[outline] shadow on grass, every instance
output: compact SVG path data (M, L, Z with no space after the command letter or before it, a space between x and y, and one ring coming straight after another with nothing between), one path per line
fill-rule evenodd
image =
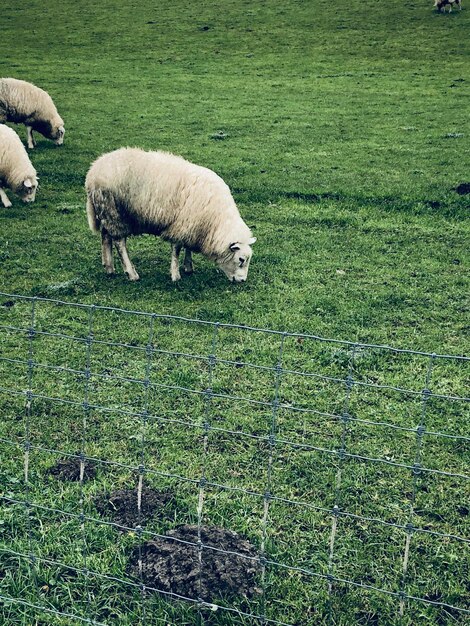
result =
M440 216L455 219L466 219L468 215L468 209L463 201L453 193L457 190L452 188L443 191L453 194L441 200L427 198L423 199L408 200L395 196L361 196L345 194L337 192L312 193L308 192L282 190L234 188L233 192L239 200L248 204L253 202L266 203L278 203L284 200L295 200L309 204L318 204L325 201L330 201L353 204L359 207L370 206L397 213L398 212L433 215L438 211Z

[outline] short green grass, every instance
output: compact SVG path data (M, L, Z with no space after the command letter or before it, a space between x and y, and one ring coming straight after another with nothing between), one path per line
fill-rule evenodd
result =
M353 0L329 4L291 0L203 2L34 2L0 7L0 75L27 79L50 91L68 129L62 149L40 138L31 158L42 180L35 205L26 206L12 196L13 208L0 210L0 291L124 308L450 354L468 352L468 197L455 193L457 184L470 181L468 104L469 82L468 10L439 16L429 2L369 4ZM222 362L241 361L273 368L278 361L281 337L226 328L218 330L212 386L219 395L207 406L204 397L174 387L204 390L209 383L209 361L159 353L152 358L151 381L172 388L152 387L147 397L141 384L119 381L114 377L145 378L146 353L149 319L96 310L93 318L94 339L131 344L120 348L93 343L90 355L89 401L109 409L89 411L83 439L84 411L78 406L34 398L29 422L31 450L28 492L22 475L26 416L24 397L1 392L0 436L18 444L1 443L0 494L44 507L30 510L2 501L0 512L0 594L113 625L199 624L195 608L148 595L144 617L138 591L123 583L40 561L34 567L11 552L30 553L78 568L86 567L95 572L126 580L126 556L139 538L90 521L83 532L75 518L45 509L79 513L80 485L58 482L46 473L58 456L44 448L116 461L124 467L100 464L97 478L84 485L84 511L97 518L91 496L114 488L136 485L136 472L125 467L140 463L142 424L134 414L147 405L152 416L145 428L146 478L151 486L174 490L177 506L173 517L148 526L154 533L197 520L197 485L203 466L210 482L263 494L269 483L275 496L329 509L337 501L351 513L405 525L412 496L412 475L406 468L339 457L303 446L334 450L341 446L343 424L321 413L342 414L347 385L283 372L280 382L276 437L300 445L276 444L270 466L270 443L225 430L268 436L272 425L272 407L221 397L227 395L269 403L274 399L275 372ZM207 261L196 257L196 274L174 285L169 281L169 245L148 236L135 239L128 246L142 281L131 285L121 272L110 280L100 266L99 241L86 227L84 177L94 157L123 145L169 150L216 170L230 186L243 216L258 238L247 284L231 285ZM465 623L465 614L410 601L401 620L396 597L337 583L329 602L326 582L298 571L267 567L265 598L220 600L231 606L292 624L445 625ZM354 380L422 390L430 358L288 337L283 347L284 369L345 379L351 365ZM399 591L405 539L404 530L352 518L340 518L332 567L333 575L394 592ZM327 573L332 519L326 512L278 501L271 502L266 532L268 557L291 566ZM468 553L461 541L417 533L412 537L406 593L464 607L468 581ZM413 524L439 532L468 536L468 482L456 478L430 474L417 478ZM210 486L205 495L203 522L230 527L261 546L263 500L248 493ZM414 428L421 420L422 397L353 384L348 411L358 419ZM356 422L348 423L344 444L351 453L409 465L415 463L416 433ZM156 319L154 348L206 356L212 352L213 327ZM83 371L87 357L84 343L40 334L31 343L35 362ZM425 435L421 452L422 465L458 474L468 473L468 442ZM85 391L83 375L34 367L31 385L36 394L82 403ZM36 329L85 338L89 322L87 310L37 303ZM426 428L465 436L469 431L465 404L432 397L426 407ZM64 626L84 623L14 603L0 603L0 621L6 625ZM436 393L466 396L467 363L435 360L429 387ZM30 346L24 334L1 329L1 357L28 360ZM28 365L0 361L0 388L28 389ZM0 324L28 327L31 304L17 300L12 307L1 306ZM220 625L251 624L252 619L219 610L203 616L204 623ZM202 425L207 418L212 426L204 455Z

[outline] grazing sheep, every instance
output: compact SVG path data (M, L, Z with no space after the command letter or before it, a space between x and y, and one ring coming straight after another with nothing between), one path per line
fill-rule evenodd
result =
M435 6L440 13L442 8L443 9L445 13L445 8L448 4L449 8L449 14L452 10L452 5L454 4L459 6L460 10L462 9L462 4L461 0L435 0L434 6Z
M65 131L64 123L48 93L32 84L25 81L11 78L0 78L0 122L23 123L27 129L27 147L32 150L36 144L33 135L33 130L52 140L59 146L63 143Z
M112 250L113 240L129 280L138 280L139 276L129 258L126 247L126 237L143 233L157 235L172 243L171 278L175 282L181 278L179 270L179 252L185 247L184 271L189 274L193 270L191 252L196 251L213 260L231 281L242 282L246 280L252 253L251 246L256 240L241 217L227 185L215 172L189 162L178 156L164 152L148 152L132 148L121 148L98 158L92 165L86 178L88 224L93 232L101 231L102 245L102 261L108 275L114 273Z
M0 198L5 208L11 207L11 203L3 188L5 186L11 189L21 197L24 202L34 202L36 191L38 185L36 172L20 139L14 130L3 124L0 124Z

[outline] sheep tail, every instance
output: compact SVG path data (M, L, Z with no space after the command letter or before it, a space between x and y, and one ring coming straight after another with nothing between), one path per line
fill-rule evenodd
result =
M88 224L91 231L94 232L100 232L100 221L97 217L95 207L103 203L104 198L102 198L102 194L101 190L87 191L87 202L86 207Z

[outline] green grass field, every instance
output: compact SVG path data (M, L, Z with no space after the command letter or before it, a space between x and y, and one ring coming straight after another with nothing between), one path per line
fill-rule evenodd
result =
M14 207L0 210L0 291L326 337L452 355L468 354L469 196L456 194L455 187L470 180L468 99L470 80L467 6L446 16L433 11L432 2L367 4L354 0L331 4L294 0L202 2L35 2L0 4L0 75L26 79L49 91L66 123L65 145L59 148L41 137L30 157L41 179L35 204L24 205L9 192ZM76 514L98 517L92 497L114 489L135 486L143 447L147 485L174 492L175 510L146 527L159 534L182 523L197 523L198 482L203 467L209 480L225 487L206 489L202 521L236 530L259 548L265 537L268 557L293 569L266 568L265 596L217 599L217 603L292 625L463 626L469 615L431 602L468 609L469 543L428 533L413 533L404 593L429 602L407 601L401 619L396 596L336 582L329 596L327 581L294 569L310 570L396 593L401 590L405 530L352 517L340 517L332 562L329 566L332 518L328 511L336 503L353 514L404 526L413 502L413 525L438 533L468 538L469 481L432 472L412 479L417 447L415 428L421 421L429 357L286 336L279 379L280 336L221 326L217 331L214 367L206 357L213 352L215 327L157 318L148 369L149 318L97 309L93 314L94 340L88 353L85 342L39 333L30 341L25 333L3 328L30 326L31 303L3 296L0 311L0 594L71 615L61 616L17 602L0 599L0 623L10 626L77 626L90 619L109 625L251 625L260 621L223 610L199 614L194 606L148 594L144 615L139 590L114 579L129 580L125 561L138 536L88 521L83 532ZM124 145L169 150L217 171L230 186L243 216L257 238L247 284L231 285L208 261L195 256L196 273L172 285L169 275L170 246L150 236L130 240L129 253L142 279L133 285L120 270L110 279L101 268L99 239L88 230L85 213L84 177L91 162L102 153ZM468 474L468 404L432 396L425 405L426 430L458 435L460 439L423 435L420 464L457 475ZM89 310L37 302L35 330L83 338L89 333ZM59 482L47 473L60 455L83 450L88 456L122 465L99 464L96 478L83 484ZM468 396L468 362L434 359L429 386L433 394ZM275 436L292 444L269 445L276 386L281 407L275 411ZM349 453L391 462L372 462L320 452L344 447ZM269 485L275 497L264 527L262 496ZM31 442L28 483L23 472L25 440ZM28 415L23 392L30 387L36 395ZM344 425L339 418L347 402L352 421ZM27 366L30 356L37 363L75 371ZM281 498L302 502L327 511L282 502ZM13 552L41 557L34 565ZM117 377L141 381L149 374L150 388ZM146 407L151 417L143 427L139 414ZM209 378L217 398L205 399ZM106 408L83 411L85 393L91 405ZM205 421L210 422L206 453L203 444ZM347 376L372 386L344 384ZM10 502L25 499L36 505L30 508ZM63 565L96 572L87 576ZM91 373L88 383L83 375L88 359ZM409 395L379 385L413 390ZM166 352L203 356L198 360Z

